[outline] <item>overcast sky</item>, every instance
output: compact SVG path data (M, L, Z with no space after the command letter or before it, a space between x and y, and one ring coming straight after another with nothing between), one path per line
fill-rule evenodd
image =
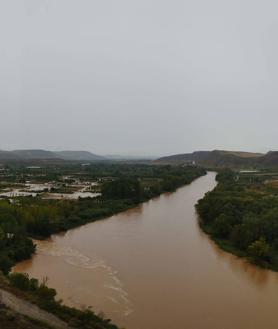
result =
M0 0L0 149L42 148L55 150L68 149L88 150L101 154L161 155L200 150L223 149L261 151L278 150L278 3L274 0L105 0Z

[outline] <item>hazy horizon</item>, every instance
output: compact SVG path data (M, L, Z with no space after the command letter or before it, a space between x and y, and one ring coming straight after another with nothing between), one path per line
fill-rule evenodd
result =
M259 152L247 150L223 149L210 149L202 150L198 149L186 152L170 153L153 154L149 154L141 153L143 154L128 152L116 153L97 153L91 150L83 149L54 149L38 148L34 149L27 148L23 149L0 149L0 151L18 151L31 150L33 151L38 150L55 152L68 151L81 151L90 152L94 154L106 157L111 157L111 158L115 157L115 160L117 157L122 158L126 157L135 158L155 158L174 155L180 154L191 153L201 151L222 151L241 152L245 152L266 154L266 153L274 151L278 151L278 150L269 150L265 152Z
M23 149L72 150L86 150L100 155L113 154L137 156L159 156L203 150L223 149L241 151L265 152L277 149L278 96L276 91L278 86L278 46L276 41L278 4L274 1L237 0L233 1L206 0L188 1L174 0L170 1L146 0L132 2L125 0L100 2L85 0L16 0L0 2L1 45L0 54L1 85L0 92L0 150Z

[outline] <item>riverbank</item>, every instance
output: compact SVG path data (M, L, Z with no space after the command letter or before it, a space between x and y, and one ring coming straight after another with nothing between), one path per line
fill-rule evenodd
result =
M235 247L229 240L225 239L220 239L216 237L215 236L212 230L211 226L202 224L200 220L199 224L204 233L206 233L213 242L221 249L226 252L236 256L245 260L251 264L252 264L259 267L260 268L275 271L273 272L278 272L278 264L271 264L267 261L269 260L262 259L255 257L248 252L244 252L244 251L240 249Z
M277 241L278 231L277 212L278 202L276 198L278 191L276 188L270 188L265 184L264 175L269 181L270 177L268 172L259 176L255 173L241 174L226 170L221 172L217 176L218 186L197 203L196 208L200 216L200 226L204 232L208 234L220 248L239 257L243 258L252 263L263 268L270 269L274 271L278 271L278 246Z

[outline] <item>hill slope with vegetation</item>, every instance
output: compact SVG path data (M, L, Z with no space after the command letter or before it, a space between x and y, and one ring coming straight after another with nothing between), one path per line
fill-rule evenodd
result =
M266 154L247 152L231 151L217 150L212 151L199 151L191 153L185 154L181 154L165 157L160 158L154 161L155 164L163 164L180 165L186 163L190 163L194 162L195 164L210 168L250 168L273 167L278 166L278 152L270 152Z

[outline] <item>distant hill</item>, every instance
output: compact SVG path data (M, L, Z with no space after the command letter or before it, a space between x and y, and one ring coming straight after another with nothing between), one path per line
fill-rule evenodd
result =
M87 151L61 151L59 152L55 152L56 155L61 158L65 160L88 161L94 161L105 160L106 158L92 153Z
M278 166L278 151L271 151L267 153L267 154L260 158L259 159L258 163L262 166L270 167L274 167Z
M27 160L38 159L54 159L59 157L53 152L45 150L15 150L10 152L17 157L21 159Z
M0 160L13 160L18 158L17 155L12 152L6 151L4 151L0 150Z
M265 155L260 153L244 152L233 151L217 150L212 151L199 151L191 153L185 154L179 154L160 158L154 161L154 163L159 164L180 164L193 163L204 166L209 167L254 167L266 165L267 166L278 166L278 156L278 152L272 152ZM276 155L270 153L277 153Z
M4 161L5 160L54 160L77 161L96 161L105 160L105 158L101 156L85 151L64 151L56 152L45 150L24 150L2 151L0 149L0 160Z

